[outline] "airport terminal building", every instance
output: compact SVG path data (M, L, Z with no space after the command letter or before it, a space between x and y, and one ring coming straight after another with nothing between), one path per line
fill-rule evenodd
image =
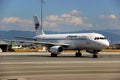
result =
M8 43L7 43L4 41L0 41L0 52L6 52L8 47Z

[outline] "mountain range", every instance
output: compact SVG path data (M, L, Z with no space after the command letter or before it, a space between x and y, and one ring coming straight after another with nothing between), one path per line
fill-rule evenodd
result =
M71 32L67 32L67 33L86 33L91 32L100 33L107 37L107 39L109 39L112 45L113 44L119 44L120 42L120 30L81 30L79 31ZM18 36L21 37L34 37L35 36L35 32L33 31L22 31L12 30L10 31L0 31L0 39L3 40L4 39L13 40L16 39L14 38ZM66 33L66 32L55 32L49 31L45 31L46 34L55 34L62 33Z

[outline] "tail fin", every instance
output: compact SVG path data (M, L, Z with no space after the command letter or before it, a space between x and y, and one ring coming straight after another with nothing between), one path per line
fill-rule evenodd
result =
M41 26L37 17L38 16L34 16L34 20L35 26L36 35L41 35L45 34L43 31L42 26Z

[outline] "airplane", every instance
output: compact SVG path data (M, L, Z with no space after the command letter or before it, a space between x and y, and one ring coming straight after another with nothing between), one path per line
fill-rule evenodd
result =
M87 50L85 51L88 52L92 54L93 54L93 58L97 58L98 56L97 54L103 49L109 46L109 42L102 34L96 33L77 33L61 34L45 34L43 30L41 25L40 24L38 19L37 16L34 16L35 29L36 35L34 38L29 38L17 37L19 38L31 40L35 40L33 41L28 41L28 42L36 44L39 44L46 47L49 52L51 53L51 57L56 57L65 50L77 50L77 52L75 54L76 57L81 57L82 55L83 54L79 51L83 50Z

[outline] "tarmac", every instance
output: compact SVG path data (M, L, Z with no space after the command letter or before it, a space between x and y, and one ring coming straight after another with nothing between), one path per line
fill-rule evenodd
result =
M89 54L84 52L82 57L74 57L75 54L72 52L65 52L57 57L50 57L50 54L46 52L41 53L35 52L27 52L23 53L19 52L20 53L10 52L2 52L4 53L0 53L0 80L81 80L79 79L84 80L120 80L120 52L103 52L100 54L98 54L98 58L92 58L92 54Z

